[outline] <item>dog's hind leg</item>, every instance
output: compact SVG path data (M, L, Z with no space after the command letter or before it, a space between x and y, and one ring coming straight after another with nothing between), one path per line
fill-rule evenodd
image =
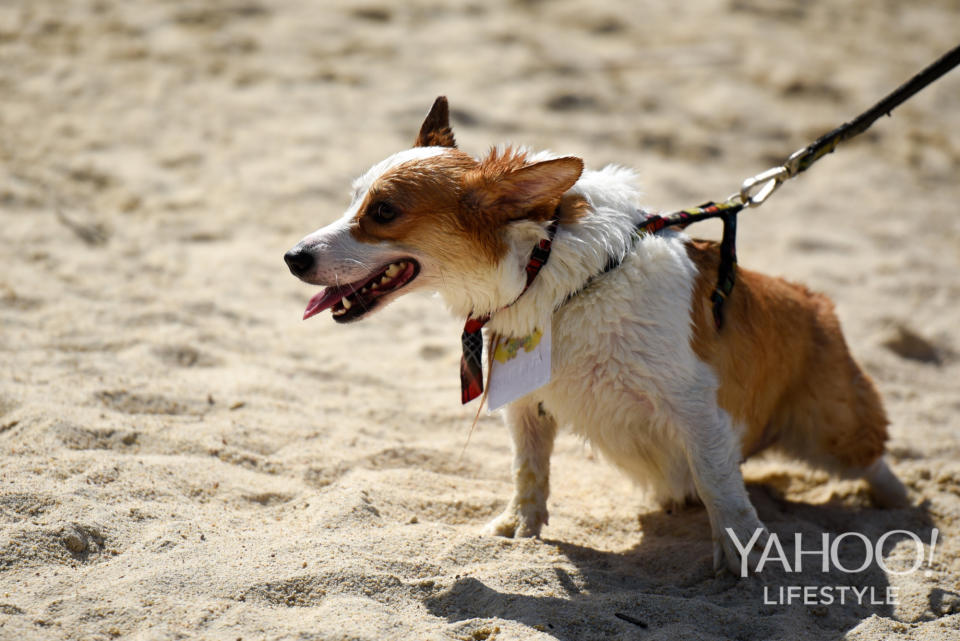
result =
M884 508L899 508L908 507L911 503L905 487L888 466L883 458L879 458L867 468L864 478L870 486L871 497L875 505Z
M714 571L719 572L725 568L736 576L740 576L746 568L752 569L756 561L751 551L762 550L768 539L768 532L758 516L747 494L739 465L740 448L728 415L711 400L713 389L706 385L703 390L688 390L688 394L673 403L687 460L696 490L706 509L712 530ZM747 564L742 563L743 554L747 555Z
M507 406L506 421L512 435L514 455L513 466L514 494L503 513L487 524L483 533L509 537L538 536L542 527L548 520L546 501L549 494L549 473L550 459L557 430L556 420L543 408L542 403L525 397Z
M796 395L777 448L847 478L861 477L869 483L873 502L879 507L907 507L910 503L906 489L883 460L888 421L879 395L870 379L849 354L842 336L838 332L827 335L813 365L816 369L804 379L803 393Z

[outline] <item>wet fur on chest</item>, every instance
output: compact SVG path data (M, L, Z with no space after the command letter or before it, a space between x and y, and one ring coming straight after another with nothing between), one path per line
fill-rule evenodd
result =
M561 425L566 425L644 488L651 490L657 502L681 501L694 495L695 491L683 450L682 440L665 391L679 387L695 388L694 382L711 377L691 347L692 326L690 315L696 268L686 253L683 236L677 235L645 239L618 268L602 275L553 314L553 372L551 383L537 394ZM716 381L713 388L695 392L716 395Z

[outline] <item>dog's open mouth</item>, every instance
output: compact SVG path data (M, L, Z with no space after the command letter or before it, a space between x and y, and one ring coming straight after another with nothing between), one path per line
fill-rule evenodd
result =
M313 316L331 307L334 320L341 323L356 320L375 308L381 298L407 285L415 279L419 272L419 264L411 258L405 258L382 267L373 276L345 285L327 287L310 300L303 316L304 320Z

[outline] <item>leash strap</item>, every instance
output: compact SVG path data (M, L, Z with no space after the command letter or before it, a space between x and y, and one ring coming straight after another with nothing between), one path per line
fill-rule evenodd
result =
M791 154L782 165L767 170L744 181L738 194L734 194L727 200L740 202L747 208L758 207L785 182L806 170L822 157L834 151L840 143L848 140L864 132L883 115L890 115L895 108L960 64L960 45L958 45L854 119L825 134L809 145Z
M960 64L960 45L958 45L870 108L851 121L822 136L806 147L792 154L784 164L789 178L806 170L815 162L825 155L832 153L839 144L862 133L883 115L890 115L893 110L924 88Z
M492 313L478 318L468 317L461 337L462 353L460 368L462 404L466 404L483 393L484 388L482 362L483 346L482 329L491 318ZM551 222L547 230L547 238L540 240L532 251L526 269L526 285L514 301L500 309L505 309L515 303L529 288L548 259L559 222L556 216Z

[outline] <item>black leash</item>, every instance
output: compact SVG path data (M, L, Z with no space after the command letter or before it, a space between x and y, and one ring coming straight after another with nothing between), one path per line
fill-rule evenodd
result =
M723 303L733 290L737 265L735 242L737 215L744 209L758 207L785 182L806 170L822 157L834 151L838 145L862 133L883 115L890 115L895 108L960 64L960 44L851 121L845 123L789 156L782 165L769 169L744 181L739 192L722 203L709 202L698 207L662 216L655 215L636 225L635 232L638 236L655 233L665 228L676 226L683 227L706 219L719 218L723 221L723 234L721 242L717 284L711 296L714 320L718 331L723 327ZM605 269L604 273L618 265L618 261Z
M854 120L824 135L808 146L794 153L781 165L767 170L744 181L739 192L721 203L709 202L703 205L662 216L653 214L635 226L634 233L637 237L655 233L667 227L683 227L706 219L721 218L723 225L717 283L711 297L714 319L718 331L723 327L723 304L734 289L737 262L735 245L737 216L742 210L759 206L787 180L804 171L823 156L829 154L841 143L865 131L875 121L960 64L960 45L950 51ZM482 327L489 321L490 315L479 318L468 318L462 335L461 384L462 400L464 404L483 393L482 366ZM527 280L524 292L529 288L541 268L548 258L552 241L558 225L556 217L548 229L548 238L541 241L532 253L527 268ZM604 269L566 299L574 297L600 276L619 266L625 256L609 261Z
M789 178L808 169L811 165L825 155L831 153L841 143L862 133L883 115L891 115L892 110L960 64L960 46L957 46L884 98L871 108L849 122L826 134L805 148L796 152L790 156L783 166L787 169Z

